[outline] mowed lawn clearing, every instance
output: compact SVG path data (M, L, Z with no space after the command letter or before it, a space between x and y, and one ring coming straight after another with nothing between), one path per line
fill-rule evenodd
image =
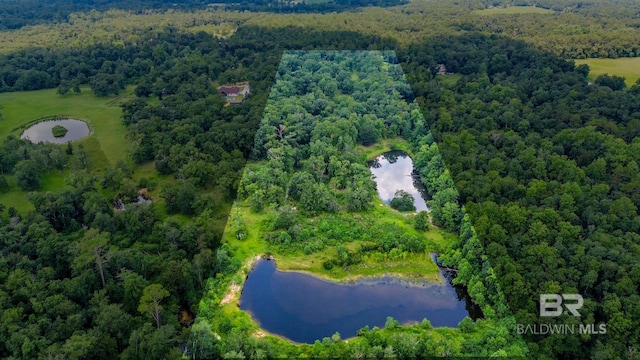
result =
M4 213L8 213L8 207L14 207L21 215L25 215L34 208L33 204L28 200L28 193L30 192L22 191L17 185L17 181L15 175L5 175L5 177L10 186L11 190L5 193L0 193L0 204L4 204L7 208ZM40 187L38 191L43 192L51 191L54 192L58 191L66 185L65 178L69 171L52 170L47 173L42 174L40 177ZM3 212L0 212L0 216L2 216Z
M61 115L87 121L93 134L87 138L74 142L74 145L81 144L88 150L91 157L90 164L93 169L97 169L116 164L118 160L123 160L129 145L125 138L126 130L122 120L122 112L119 105L121 100L127 97L132 93L133 87L130 87L119 96L101 97L96 97L88 87L82 87L82 93L74 94L58 95L55 88L35 91L6 93L0 94L0 112L3 116L0 120L0 139L4 139L7 135L12 134L19 137L26 126L37 119L50 116Z
M94 96L91 90L87 87L82 87L82 93L76 94L58 95L55 88L35 91L6 93L0 94L0 141L4 140L9 134L19 137L26 128L37 119L58 115L63 115L87 121L92 132L89 137L73 142L74 147L82 144L89 153L89 165L91 169L99 171L124 159L129 145L125 138L126 129L122 121L122 113L119 103L132 93L133 87L128 88L119 98L114 96L103 98ZM5 177L10 185L10 191L0 195L0 203L16 208L23 215L34 208L28 198L28 193L19 189L16 183L15 175L9 175ZM66 185L66 179L70 170L61 171L51 170L41 175L39 192L58 191Z
M603 59L599 58L581 59L574 60L577 65L586 64L590 67L589 78L592 81L599 76L605 74L619 76L625 78L625 83L629 86L633 85L640 77L640 57L633 58Z

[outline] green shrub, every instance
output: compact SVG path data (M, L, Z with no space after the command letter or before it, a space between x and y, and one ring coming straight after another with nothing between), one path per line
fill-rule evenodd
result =
M0 176L0 193L7 192L9 189L9 185L5 177L4 176Z
M59 125L57 125L52 128L52 133L55 138L64 137L67 133L68 131L69 130L64 127Z
M429 228L429 216L427 212L425 211L420 211L414 218L414 228L419 231L427 231Z
M414 197L410 194L403 190L397 190L390 204L391 207L397 210L402 211L415 211L414 201Z

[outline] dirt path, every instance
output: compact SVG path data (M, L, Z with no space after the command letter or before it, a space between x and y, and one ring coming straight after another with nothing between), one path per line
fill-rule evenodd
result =
M236 284L235 281L232 281L229 287L228 291L223 298L220 303L220 305L224 305L230 303L239 299L239 294L242 289L242 284ZM241 269L240 271L243 272L246 270L246 274L250 271L256 262L263 256L258 255L257 256L250 258ZM247 276L243 277L243 282L246 277Z
M222 300L220 304L223 305L232 302L241 289L242 287L239 285L232 283L230 287L229 291Z

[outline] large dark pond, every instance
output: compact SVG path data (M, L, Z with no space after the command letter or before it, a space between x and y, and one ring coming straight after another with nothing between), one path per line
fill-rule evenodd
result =
M343 338L353 337L364 326L372 326L384 327L387 316L391 316L402 324L419 322L426 317L434 327L456 327L465 316L469 315L473 318L481 316L475 307L467 309L467 303L472 304L461 289L452 286L448 280L445 285L425 282L413 283L396 278L387 277L365 280L350 284L344 284L325 281L304 273L276 271L275 261L262 259L258 261L246 280L240 300L240 308L250 313L255 321L263 328L270 332L300 343L311 343L339 332Z
M65 119L63 120L51 120L39 122L26 129L21 136L22 139L27 139L34 143L44 142L61 144L80 139L90 135L90 130L86 122L80 120L70 119ZM55 125L59 125L64 127L69 131L62 137L57 137L53 136L52 130Z
M389 204L393 198L396 190L403 190L413 195L416 211L429 211L425 201L426 197L426 190L420 181L418 176L414 169L412 160L405 152L399 151L390 151L379 156L374 160L369 163L370 170L375 177L376 184L376 188L379 198L384 202Z

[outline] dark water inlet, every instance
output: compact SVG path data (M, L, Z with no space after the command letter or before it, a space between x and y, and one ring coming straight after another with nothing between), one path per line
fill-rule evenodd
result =
M240 300L240 308L250 313L255 321L263 328L270 332L300 343L311 343L339 332L343 338L353 337L364 326L375 327L383 327L388 316L391 316L402 324L417 323L426 317L434 327L456 327L465 316L469 315L473 318L481 315L475 311L471 313L466 309L471 302L466 294L453 287L448 280L445 285L426 282L413 282L392 277L382 277L345 284L326 281L304 273L276 271L275 261L263 259L258 261L246 280Z
M414 205L417 211L429 211L428 207L425 201L428 198L427 193L417 174L414 170L413 162L406 152L400 151L390 151L379 156L368 164L372 173L375 177L377 195L384 203L389 204L393 198L396 190L403 190L414 196Z
M21 135L21 139L27 139L34 143L44 142L51 143L61 144L80 139L90 135L90 130L86 122L80 120L70 119L65 119L63 120L48 120L36 123L25 130ZM57 125L62 126L69 131L62 137L55 137L52 132L53 127Z

